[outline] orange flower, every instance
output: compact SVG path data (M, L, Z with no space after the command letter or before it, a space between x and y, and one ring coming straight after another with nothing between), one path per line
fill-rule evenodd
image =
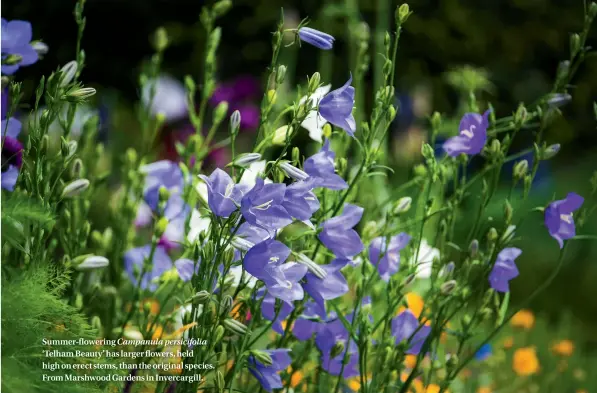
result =
M361 386L359 379L359 377L354 377L356 378L351 378L348 382L348 386L352 391L357 392L360 390Z
M505 349L509 349L513 347L514 341L513 337L506 337L503 343L504 350Z
M147 298L142 301L139 306L140 306L140 311L144 311L145 309L149 309L149 313L152 315L156 315L159 313L160 309L160 305L157 300L149 298Z
M521 310L514 315L510 322L512 326L517 327L523 328L529 330L534 326L535 321L535 317L533 313L529 310Z
M567 357L572 355L573 352L575 347L573 342L570 340L565 339L567 340L562 340L552 345L552 350L554 354Z
M425 391L425 393L439 393L440 391L440 386L435 384L432 384L428 385ZM446 392L450 393L447 391L446 391Z
M476 393L492 393L492 391L490 387L483 386L478 388Z
M535 348L531 347L524 347L516 350L513 357L513 369L518 375L523 376L527 376L535 374L539 371L539 362L537 357Z
M405 366L410 369L412 369L415 367L417 359L417 356L415 355L406 355L405 360Z
M424 302L421 296L414 292L410 292L405 295L407 305L409 310L413 312L416 317L419 318L424 308ZM401 306L398 311L398 314L407 309L405 307Z
M153 332L151 338L153 340L159 340L162 335L163 331L163 327L161 326L162 325L149 323L147 326L149 333L151 333L150 329L153 329Z
M303 373L300 371L298 370L292 373L291 372L291 377L290 386L293 388L297 387L300 384L304 377Z

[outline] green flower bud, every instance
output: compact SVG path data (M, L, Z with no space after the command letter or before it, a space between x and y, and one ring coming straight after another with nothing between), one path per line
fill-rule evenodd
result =
M224 393L225 389L225 379L223 374L219 369L216 374L215 381L216 388L218 392L219 393Z
M575 33L570 36L570 52L571 58L574 58L580 49L580 38L579 34Z
M234 160L234 164L241 167L247 166L254 162L258 161L262 158L261 154L257 153L246 153L239 156Z
M15 65L19 64L22 60L22 56L14 54L11 54L2 59L2 63L8 65Z
M316 263L305 255L301 253L295 254L297 262L306 266L310 272L320 279L324 280L327 276L327 272Z
M232 7L232 1L230 0L221 0L214 4L214 5L212 9L213 12L215 17L220 17L226 14Z
M229 108L228 102L224 101L221 101L216 107L213 113L213 122L218 125L223 121L226 116L228 112L228 108Z
M81 177L83 170L83 163L81 159L77 158L73 162L70 173L72 179L77 179Z
M396 215L404 213L410 210L412 203L412 198L410 197L402 197L404 198L400 198L394 205L394 207L392 210L393 214L397 214Z
M491 143L490 148L490 153L495 157L499 157L501 154L501 143L498 139L494 139Z
M61 98L69 102L81 103L85 102L89 98L96 94L96 89L89 87L85 87L81 88L77 88L70 91L65 95Z
M223 318L224 317L228 315L232 309L233 305L233 300L231 296L229 295L225 295L222 299L220 303L220 314Z
M435 160L435 153L433 149L428 143L424 143L421 148L421 152L422 156L428 160Z
M561 147L560 144L553 144L544 149L543 153L541 155L541 159L544 160L548 160L554 157L559 152Z
M453 292L457 285L457 282L454 280L449 280L442 284L440 288L440 292L444 295L447 295Z
M506 223L508 224L511 222L513 214L513 209L509 201L507 200L505 200L504 205L504 215Z
M330 355L331 360L344 352L345 346L344 341L340 340L341 341L337 341L334 346L333 345Z
M394 106L390 106L386 114L386 121L390 123L393 121L396 115L396 110Z
M196 304L201 304L205 303L210 299L211 295L210 293L205 290L201 290L194 295L189 299L189 302Z
M62 87L66 86L71 83L74 78L76 74L78 69L78 65L76 61L71 61L62 67L60 71L61 75L61 79L59 85Z
M293 147L291 155L293 164L296 165L298 165L300 161L300 150L297 146Z
M409 5L406 3L400 6L397 10L396 15L396 22L397 24L401 24L405 23L408 18L409 17L411 12L410 13Z
M274 136L273 134L272 142L274 145L278 145L282 146L286 143L286 139L289 138L293 129L286 125L284 126L280 127L274 131Z
M331 137L332 133L332 126L328 123L327 123L323 126L322 131L322 135L327 139L329 139Z
M82 271L87 271L99 269L107 267L109 265L109 261L106 257L92 255L85 258L82 263L75 266L75 270Z
M383 73L386 77L390 75L393 67L393 64L391 60L387 59L386 60L384 63L382 70Z
M281 84L284 82L287 69L288 68L284 65L280 65L277 70L276 75L276 82L277 84Z
M498 234L496 228L492 227L493 228L490 228L487 234L487 238L489 242L493 244L498 238Z
M309 80L308 86L308 90L311 95L319 86L321 77L319 72L315 72L311 77Z
M160 27L154 32L152 43L154 48L157 52L161 52L163 51L168 47L169 43L169 38L166 30L164 27Z
M47 154L48 149L49 145L49 139L50 141L49 135L46 134L42 137L41 142L40 149L40 153L43 155Z
M225 330L223 326L219 325L215 330L214 335L214 339L213 344L215 345L221 342L225 332L224 330Z
M233 334L240 335L250 334L250 332L247 327L247 326L238 321L228 318L221 322L225 329L226 329L233 333Z
M269 91L268 89L267 96L268 102L270 105L274 105L276 101L277 97L277 94L275 90L274 89L270 89Z
M469 253L472 258L473 258L478 254L479 248L479 242L477 239L473 239L470 244L469 247Z
M241 120L241 116L239 110L235 110L230 117L230 133L235 136L237 135L240 127Z
M184 81L185 87L188 92L192 94L193 93L196 91L196 85L193 79L190 75L186 75L184 79Z
M158 221L155 228L156 235L158 238L162 236L164 234L169 223L168 219L165 217L161 217Z
M528 117L528 112L525 106L521 103L518 107L516 112L514 116L515 123L519 126L523 125L526 121Z
M131 166L134 166L136 163L138 158L136 150L132 148L128 148L126 151L126 155L125 153L127 163Z
M591 20L595 18L597 15L597 3L593 2L592 1L589 7L588 14L588 15Z
M257 361L267 367L271 366L273 363L273 361L270 355L266 352L259 350L251 350L250 353L253 357L254 356Z
M90 181L86 179L78 179L65 186L60 197L65 198L71 198L79 195L87 189L90 185Z
M159 199L160 202L166 202L169 200L170 196L170 191L164 186L160 186L158 191Z
M514 165L513 171L513 175L514 179L519 180L524 178L528 172L529 164L527 160L522 160L518 162Z
M423 164L419 164L415 166L413 170L416 176L421 177L427 176L428 172L427 168Z

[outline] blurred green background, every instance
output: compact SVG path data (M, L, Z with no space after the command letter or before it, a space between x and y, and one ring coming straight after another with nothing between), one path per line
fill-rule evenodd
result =
M407 170L412 163L408 158L419 151L421 141L425 139L425 118L433 109L452 116L460 105L458 90L446 81L446 72L463 65L485 69L490 83L480 97L493 103L498 116L508 116L521 101L532 102L549 91L559 62L569 57L569 32L582 30L583 0L414 0L409 3L414 13L408 21L401 39L397 67L397 90L410 99L410 106L404 103L392 136L397 165ZM246 74L261 78L270 58L270 40L282 7L288 28L296 26L301 19L310 16L312 27L322 29L338 38L333 53L322 54L313 47L291 48L284 51L282 63L295 64L288 76L300 82L317 70L321 70L323 80L336 84L344 83L350 70L346 60L351 50L345 37L357 21L367 21L371 36L370 57L375 60L383 50L383 31L393 28L393 11L399 2L383 0L300 0L233 0L234 7L220 22L223 32L218 61L218 79L224 81ZM204 1L155 0L88 0L86 6L87 25L83 43L87 58L83 81L98 88L100 100L107 96L121 108L130 108L138 98L137 80L141 64L152 52L149 37L156 28L164 25L173 42L166 52L164 70L180 79L189 74L199 79L205 40L198 16ZM597 97L597 60L589 57L569 88L574 100L563 109L564 119L559 120L547 131L548 142L563 144L561 153L541 169L539 182L528 205L546 204L555 195L562 198L569 190L588 195L590 174L597 168L597 132L592 106ZM555 322L565 309L569 311L583 333L578 339L597 349L597 247L585 241L572 245L567 265L552 287L532 306L534 310ZM53 0L20 0L3 4L3 18L31 20L35 38L43 39L51 49L43 60L18 72L30 93L39 74L46 74L75 57L76 25L72 16L75 1ZM531 292L549 273L557 258L557 244L541 229L542 221L533 218L518 230L524 252L519 264L521 275L513 284L514 299L520 299ZM120 148L135 127L122 126L109 131L108 142ZM517 148L527 147L532 136L521 134ZM370 87L366 97L373 97L373 71L366 75ZM587 45L597 46L597 34L594 28ZM597 223L589 222L584 230L597 233ZM504 177L504 196L509 188L509 179ZM501 204L493 208L500 212Z

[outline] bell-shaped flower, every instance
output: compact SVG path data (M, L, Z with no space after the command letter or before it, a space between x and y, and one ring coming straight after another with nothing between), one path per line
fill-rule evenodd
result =
M431 326L421 326L421 324L411 310L406 310L401 312L398 316L392 319L391 324L391 331L396 340L396 346L402 342L407 342L408 344L407 354L415 355L419 354L425 341L431 332Z
M372 264L377 267L377 269L382 279L387 282L393 274L398 272L400 264L400 251L405 248L412 237L405 233L401 233L390 238L389 243L387 237L378 237L373 239L369 247L369 258Z
M323 97L319 103L319 114L328 122L344 130L353 138L356 130L356 123L352 112L355 100L355 89L351 86L352 80L352 75L344 85L338 89L334 90Z
M147 245L140 247L131 249L126 252L124 256L124 268L134 286L138 286L142 289L148 289L153 292L157 287L156 279L162 276L167 271L172 268L172 261L164 249L158 246L155 250L151 261L148 260L151 254L151 245ZM144 269L145 263L149 264Z
M340 216L334 217L326 221L322 225L323 229L318 237L321 242L338 257L349 258L360 253L365 248L358 234L353 228L361 219L364 209L358 206L350 204L345 204L343 212Z
M188 111L187 94L184 85L179 81L168 75L163 74L153 80L149 80L142 88L141 100L150 113L155 116L161 114L165 116L166 122L175 121L188 117Z
M194 261L190 259L186 258L181 258L174 262L174 264L179 275L179 276L184 283L190 281L193 276L198 270L200 265Z
M276 332L280 334L284 334L284 328L282 323L291 313L294 309L293 304L285 301L281 301L281 307L276 317L275 304L276 306L276 298L268 292L264 297L261 304L261 308L262 316L266 319L273 322L272 329ZM262 297L266 289L261 289L256 295L257 299Z
M320 143L322 143L323 127L327 122L319 113L316 108L317 108L321 100L331 89L331 84L317 88L314 93L309 96L305 96L300 99L299 105L305 103L307 99L311 99L314 109L309 112L301 124L301 126L307 130L311 139Z
M227 173L217 167L209 177L202 175L199 176L206 184L208 188L208 204L211 210L216 216L226 218L235 211L242 197L242 190L240 186L234 184L233 180Z
M298 35L301 41L306 42L320 49L325 50L329 50L333 48L333 44L335 40L333 36L315 29L307 27L301 27L298 31Z
M355 342L350 339L350 335L346 328L340 319L336 319L323 323L320 327L315 340L316 345L322 354L321 359L322 368L332 375L336 376L342 374L342 378L350 378L359 375L359 368L358 364L359 357L358 348ZM342 365L345 356L348 356L348 362L343 368ZM345 317L350 322L352 319L352 314Z
M342 177L337 174L336 175L334 162L335 160L335 153L331 150L329 138L324 143L320 151L312 156L306 159L303 166L304 170L310 177L314 187L320 187L335 190L340 190L348 188L348 185Z
M573 217L573 213L581 207L584 202L584 198L573 192L569 192L565 199L555 201L549 204L545 210L544 222L549 232L550 236L556 240L561 248L563 247L563 241L574 237L576 233L575 223Z
M516 258L521 255L522 251L517 248L512 247L508 248L501 250L491 271L489 277L490 286L496 291L504 293L509 292L509 281L513 279L519 275L519 272L515 262Z
M287 186L284 198L282 205L291 216L296 219L302 221L308 221L316 211L320 208L320 204L315 194L311 191L313 187L314 182L309 180L304 181L299 181Z
M289 355L290 349L277 349L273 350L264 350L270 357L272 362L269 366L261 362L252 354L248 359L248 369L259 382L264 390L271 392L275 389L278 389L283 387L282 381L279 372L287 369L291 365L292 361Z
M246 221L253 225L261 227L268 230L273 230L282 228L292 223L292 217L283 206L286 189L286 184L265 184L262 178L258 178L255 185L249 192L245 194L241 201L241 212Z
M347 293L349 289L347 281L341 271L349 262L349 259L338 258L333 260L330 264L320 266L326 274L325 278L319 278L313 272L308 272L305 277L305 283L303 283L304 290L314 299L315 303L314 311L324 319L327 314L325 301L335 299L342 296Z
M16 20L8 21L2 17L1 22L1 52L3 63L1 67L2 74L8 75L12 75L21 67L33 64L37 61L39 57L37 52L31 43L32 37L32 26L28 21ZM10 55L19 57L17 64L4 64L4 60Z
M489 125L488 117L491 111L488 110L482 115L475 113L466 113L461 119L459 127L459 135L449 138L443 145L444 150L450 157L456 157L461 154L474 155L479 154L484 147L487 141L487 129Z

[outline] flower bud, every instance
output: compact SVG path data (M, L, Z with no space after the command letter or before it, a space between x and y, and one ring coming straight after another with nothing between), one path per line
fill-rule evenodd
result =
M169 223L168 219L165 217L161 217L158 221L155 228L156 236L160 237L164 234Z
M155 32L153 36L153 41L152 43L154 48L157 52L161 52L163 51L168 47L169 43L169 38L166 29L163 27L159 27Z
M14 54L10 54L3 58L2 60L3 64L10 65L15 65L19 64L22 60L22 56Z
M516 112L514 116L514 120L517 125L519 126L523 125L526 121L528 117L528 112L525 106L521 103L518 107Z
M597 15L597 3L593 2L592 1L589 7L588 14L588 15L591 20L595 18Z
M561 147L560 144L553 144L544 149L543 153L541 155L541 159L544 160L548 160L554 157L559 152Z
M332 126L328 123L327 123L323 126L322 131L322 135L327 139L329 139L331 137L332 133Z
M240 127L241 119L241 115L239 111L240 110L235 110L230 117L230 131L232 135L237 135Z
M284 65L280 65L277 70L276 75L276 83L278 84L282 84L284 81L286 73L287 67Z
M441 270L439 274L442 277L446 277L450 275L454 270L455 269L455 265L454 262L450 262L444 266Z
M491 228L490 228L487 234L487 238L490 243L494 243L498 238L498 235L497 230L493 227Z
M309 80L308 87L308 89L309 93L313 93L319 86L321 77L319 72L315 72Z
M83 262L76 266L75 265L75 269L79 271L87 271L91 270L100 269L108 266L110 261L106 258L101 256L97 256L93 255L85 258Z
M288 177L298 181L305 180L310 176L305 172L295 167L289 163L285 161L280 164L279 165L280 168Z
M267 367L271 366L273 363L273 361L271 357L267 352L259 350L251 350L250 353L258 362Z
M210 299L211 295L210 293L205 290L201 290L194 295L189 299L189 302L196 304L202 304L206 302Z
M78 69L78 65L76 61L70 61L70 62L63 66L60 71L61 75L60 86L63 87L71 83L74 78L76 74Z
M396 22L397 24L401 24L405 23L408 18L410 14L410 11L409 6L407 3L403 3L397 10L396 15Z
M490 148L490 153L494 156L498 156L498 158L501 154L501 143L498 139L494 139L491 143Z
M233 300L231 296L229 295L225 295L222 299L220 303L220 314L223 318L224 317L228 315L232 309L233 305Z
M213 345L215 345L219 343L222 339L224 335L224 327L220 325L216 328L214 335Z
M36 42L32 42L32 46L39 56L42 56L48 53L49 49L48 45L41 41L34 41Z
M344 341L340 340L341 341L337 341L332 348L330 354L330 358L333 359L344 352L345 346Z
M276 101L277 97L277 94L275 90L274 89L270 89L269 91L268 89L267 96L268 102L270 105L274 105Z
M435 131L440 129L442 120L441 118L441 114L437 111L433 113L431 117L431 121L432 129Z
M224 119L228 112L228 108L229 108L228 102L224 101L221 101L216 107L213 113L213 120L214 124L220 124Z
M570 102L572 98L571 95L567 94L561 94L557 93L550 96L547 101L548 106L552 108L558 108L563 106Z
M247 326L240 322L230 318L226 318L222 323L223 327L228 330L232 333L237 335L241 335L250 334L249 330L248 330Z
M290 134L292 130L288 125L287 125L280 127L274 131L274 134L272 139L272 143L275 145L279 145L283 146L286 142L286 139L290 137Z
M477 239L473 239L470 244L469 247L469 253L471 257L472 258L473 258L478 254L479 248L479 242Z
M386 119L389 123L393 121L396 115L396 110L394 106L389 106L386 116Z
M71 198L79 195L87 189L90 185L90 181L86 179L78 179L65 186L60 197L65 198Z
M382 71L384 75L389 76L391 73L393 66L392 60L386 59L383 66Z
M389 32L386 31L384 35L384 47L389 48L391 43L391 37L389 33Z
M570 36L570 51L571 59L572 57L573 59L580 49L580 38L579 34L575 33Z
M305 255L301 253L297 253L299 254L295 254L297 259L296 260L297 262L306 266L310 272L314 274L318 278L324 280L327 276L327 272L321 267L316 263Z
M233 163L238 166L243 167L260 160L262 156L258 153L247 153L239 156L235 159Z
M73 161L70 172L71 178L76 179L80 178L82 174L83 168L83 163L81 159L78 158Z
M255 245L255 244L243 238L236 236L231 240L231 245L238 250L247 251Z
M166 202L168 201L170 197L170 193L169 189L164 186L160 186L158 190L159 201L162 202Z
M529 165L527 160L522 160L518 162L514 165L513 172L513 176L515 180L519 180L523 178L527 175Z
M72 90L66 94L63 98L64 99L69 102L81 103L85 101L96 94L96 89L89 87L85 87L83 88L79 88Z
M428 143L424 143L422 146L421 151L422 156L428 160L434 160L435 156L435 153L433 149Z
M444 295L447 295L453 292L457 285L457 282L454 280L449 280L442 284L440 288L440 292Z
M396 202L392 211L396 215L404 213L410 210L412 203L412 198L410 197L405 197L401 198Z
M220 17L226 14L232 7L232 1L230 0L221 0L214 4L214 5L212 9L213 12L216 17Z
M504 203L504 215L506 223L510 223L512 219L513 213L513 209L509 201L506 199Z

